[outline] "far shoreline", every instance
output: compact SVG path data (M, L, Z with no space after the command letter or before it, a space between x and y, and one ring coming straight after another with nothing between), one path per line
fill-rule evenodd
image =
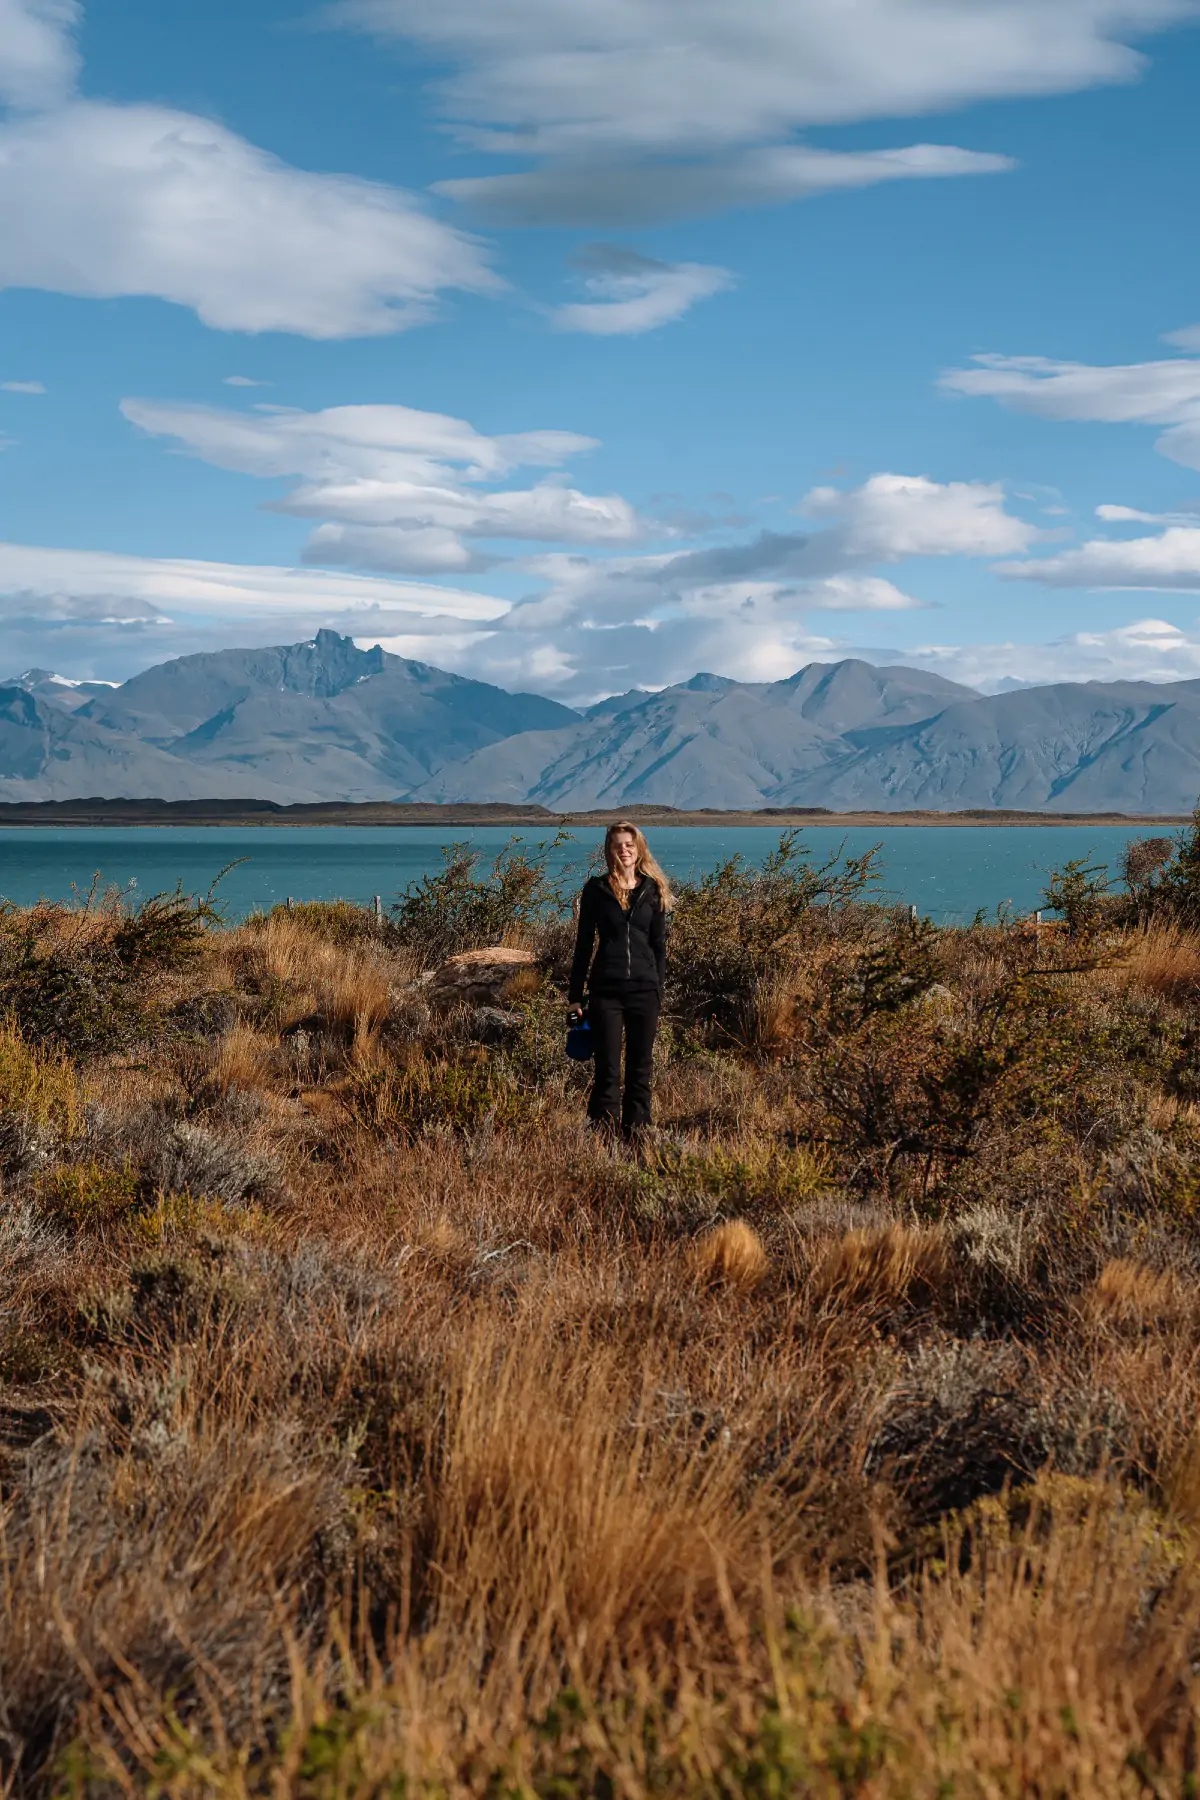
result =
M822 808L702 809L687 810L646 805L577 811L495 803L433 805L421 803L339 802L283 804L249 800L172 801L89 799L76 801L0 802L0 828L73 828L80 829L181 826L223 829L242 827L285 829L291 827L410 827L465 829L489 826L548 829L601 828L625 817L647 828L773 828L784 830L816 826L843 829L1065 827L1143 827L1162 830L1190 823L1191 814L1081 813L989 809L832 812Z

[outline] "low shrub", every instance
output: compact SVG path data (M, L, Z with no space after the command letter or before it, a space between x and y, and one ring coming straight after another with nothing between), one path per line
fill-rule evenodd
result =
M10 1022L0 1025L0 1111L20 1116L36 1126L50 1128L68 1137L77 1130L82 1115L78 1081L73 1066L64 1054L36 1049Z
M692 1149L664 1143L647 1147L641 1163L628 1169L629 1203L636 1217L651 1222L675 1222L681 1226L731 1213L745 1213L756 1219L799 1211L830 1184L833 1160L819 1152L789 1148L769 1141L749 1142L732 1151L717 1143Z
M195 898L178 889L134 903L126 892L112 891L98 900L94 890L78 908L44 905L22 912L10 906L0 909L0 1006L28 1039L64 1050L77 1060L107 1053L156 1033L162 1021L146 990L145 979L179 967L197 957L208 927L220 921L210 895Z
M178 1194L235 1205L273 1195L280 1187L280 1173L272 1161L249 1149L241 1137L185 1120L148 1122L147 1137L140 1150L140 1178L143 1191L159 1194Z
M1112 915L1113 909L1108 903L1111 889L1109 872L1106 866L1092 863L1085 857L1071 860L1050 875L1043 896L1045 906L1059 914L1064 922L1068 935L1073 938L1087 938L1095 934Z
M550 919L570 911L563 883L550 872L551 854L571 837L562 831L553 839L527 848L514 839L498 853L484 872L482 853L465 842L445 848L440 872L422 877L405 890L391 910L391 921L397 938L431 964L454 954L524 937Z
M431 1129L470 1136L485 1126L515 1128L529 1123L536 1113L536 1102L497 1076L483 1061L428 1062L422 1059L407 1068L385 1067L352 1071L341 1097L354 1122L384 1136L410 1142Z
M41 1177L36 1184L37 1204L44 1215L57 1222L79 1228L101 1227L129 1223L145 1203L136 1171L130 1162L116 1168L96 1161L56 1166Z
M267 921L288 922L330 943L341 946L370 942L386 942L390 931L389 920L377 918L373 909L345 900L313 901L274 906L265 916Z
M815 866L800 831L786 832L761 867L749 866L737 855L697 881L680 884L670 925L668 972L668 1004L674 1015L688 1022L713 1025L737 1040L743 1033L747 1016L758 1002L764 989L796 960L803 935L817 922L828 929L857 907L876 879L874 849L859 857L837 857Z

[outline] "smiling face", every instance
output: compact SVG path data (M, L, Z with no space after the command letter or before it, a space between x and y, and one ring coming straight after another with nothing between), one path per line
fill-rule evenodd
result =
M611 839L611 849L614 862L614 873L626 883L630 883L635 879L638 854L637 842L633 834L627 831L620 831Z

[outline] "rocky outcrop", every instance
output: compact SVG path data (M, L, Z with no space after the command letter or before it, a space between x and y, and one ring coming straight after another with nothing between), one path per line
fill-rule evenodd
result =
M436 969L419 978L418 984L431 1004L444 1007L458 1005L502 1010L516 990L528 992L537 983L537 960L530 951L503 946L461 952L450 957Z

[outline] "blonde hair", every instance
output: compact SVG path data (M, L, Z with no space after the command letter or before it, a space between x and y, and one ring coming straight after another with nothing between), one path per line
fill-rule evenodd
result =
M619 834L628 833L633 837L637 853L636 872L656 884L664 911L670 911L674 904L674 897L668 878L651 852L644 834L634 823L628 820L621 820L607 827L603 852L609 878L609 884L624 908L629 901L613 878L616 868L614 841Z

